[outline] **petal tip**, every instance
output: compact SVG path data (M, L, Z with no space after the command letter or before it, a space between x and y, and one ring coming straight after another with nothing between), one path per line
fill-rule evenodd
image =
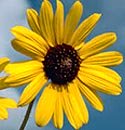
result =
M74 5L78 7L78 9L82 10L81 11L82 13L83 9L83 5L81 1L79 0L77 0Z
M28 8L26 11L27 16L29 16L32 10L31 8Z
M37 11L32 8L28 8L26 11L27 15L31 14L32 13L37 13L35 12Z
M111 34L113 39L114 39L115 42L117 39L117 34L113 32Z
M5 57L1 58L0 59L0 72L4 70L7 65L9 64L10 60L9 58Z
M103 112L104 108L102 105L98 110L101 112Z
M122 54L123 53L117 52L117 54L119 57L119 64L117 65L121 64L124 60L124 58Z
M75 4L76 2L76 4L81 6L82 5L83 5L81 1L80 0L76 0Z
M23 28L25 28L25 27L17 25L15 26L10 29L11 33L16 33L14 32L19 31Z
M99 19L102 15L101 13L94 13L93 15L97 18Z
M17 107L23 107L24 106L22 101L20 99L17 104Z
M21 26L15 26L11 28L10 31L15 37L15 33L17 29L18 31L18 27L19 27Z
M11 61L10 60L8 57L3 57L1 58L0 59L0 65L7 64Z
M33 9L29 8L25 11L28 12L29 12Z
M42 127L42 125L36 121L36 125L39 127Z
M118 87L115 94L114 95L118 96L122 94L122 88L120 87Z
M108 32L107 35L108 33L109 37L113 42L114 43L117 39L117 34L114 32Z

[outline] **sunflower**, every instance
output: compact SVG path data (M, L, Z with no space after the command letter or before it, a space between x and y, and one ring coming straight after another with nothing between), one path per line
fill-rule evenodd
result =
M29 83L25 88L19 100L18 105L20 106L24 106L32 102L41 90L43 90L36 107L35 114L35 121L38 126L43 126L47 125L52 117L54 126L60 129L63 125L63 118L64 112L70 123L75 129L79 129L82 125L88 123L89 117L88 110L83 99L86 98L91 105L96 109L103 112L103 104L101 99L97 92L101 92L107 94L115 95L119 95L122 91L120 84L121 78L118 73L106 67L116 66L121 63L123 59L122 55L118 52L114 51L106 52L100 52L113 44L117 38L116 34L112 32L105 33L98 36L87 42L85 40L91 32L100 18L102 14L95 13L90 16L86 19L78 26L79 21L82 15L83 9L82 3L78 0L73 4L66 17L64 22L64 8L63 3L59 0L57 0L57 4L55 14L53 13L53 9L51 4L48 0L44 0L42 3L39 16L35 9L27 9L27 15L28 23L32 30L30 30L22 26L16 26L11 29L12 34L16 37L12 41L12 45L15 50L31 58L31 60L24 61L12 63L8 65L5 69L6 73L8 73L8 77L6 78L5 83L10 87L15 87Z
M11 99L3 97L0 97L0 120L7 119L8 118L8 114L7 109L10 108L16 108L17 105L15 101ZM9 62L9 59L5 57L4 58L0 58L0 73L4 68ZM5 78L1 78L0 76L0 88L2 86L3 87L4 86L3 79Z

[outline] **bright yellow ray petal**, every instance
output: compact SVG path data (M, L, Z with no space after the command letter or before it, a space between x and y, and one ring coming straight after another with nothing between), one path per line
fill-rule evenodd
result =
M0 106L0 120L3 120L8 118L8 112L7 111L4 107Z
M76 99L72 93L69 93L67 89L65 89L62 91L62 95L61 96L63 108L67 118L68 118L68 120L72 126L76 129L79 129L83 124L83 123L79 115L79 109Z
M30 27L33 31L39 34L40 34L40 28L39 21L39 17L37 11L36 11L33 9L27 9L27 20Z
M0 77L0 90L4 89L8 87L5 83L4 80L6 79L4 77Z
M5 72L9 74L9 75L5 80L4 82L10 86L12 87L22 85L31 81L39 74L42 73L43 69L42 70L43 66L42 63L35 60L30 60L32 61L17 62L10 64L8 64L5 68Z
M98 14L96 13L90 16L85 20L81 23L74 33L69 43L71 44L75 44L74 45L79 43L84 42L84 41L86 38L94 28L96 24L99 20L101 16L101 14Z
M121 64L123 61L123 57L121 53L114 51L110 51L112 52L103 52L92 56L87 58L87 59L84 60L85 65L86 64L95 65L107 66L110 67L111 66L115 66Z
M59 44L63 43L63 39L64 27L64 8L62 2L59 0L57 0L57 8L55 13L54 24L55 30L56 42Z
M10 74L14 74L21 73L23 71L31 71L39 69L42 71L43 65L42 63L36 60L26 60L28 61L23 61L11 63L9 64L5 67L5 71Z
M6 57L2 57L4 58L0 58L0 73L4 68L10 61L10 59Z
M18 39L13 39L15 40L11 40L13 41L11 42L14 49L19 52L25 55L34 59L36 59L40 61L43 61L44 57L43 59L43 54L41 53L40 55L39 51L36 51L36 46L35 48L29 44L26 43L30 43L33 44L31 43L35 44L29 40L27 42L27 40L24 42Z
M83 9L83 7L80 1L77 0L73 5L69 11L68 15L67 15L65 23L65 26L64 31L65 29L64 36L64 43L70 44L70 42L69 42L73 34L73 33L75 30L82 15Z
M24 106L30 103L31 101L32 103L32 101L37 95L43 87L44 85L47 81L46 77L45 79L45 74L43 73L41 74L40 74L27 86L26 87L20 97L18 104L18 106Z
M7 108L17 108L17 104L13 99L2 97L0 97L0 106Z
M58 94L56 103L53 117L53 122L55 127L59 129L61 129L63 125L63 110L62 106L61 97L60 98L61 95L59 91Z
M43 58L46 54L49 47L48 46L44 39L39 35L32 31L24 27L20 26L17 26L13 28L12 27L11 31L16 38L16 40L15 38L12 42L12 47L13 45L14 49L28 56L31 56L33 58L41 57Z
M99 94L98 96L97 93L93 90L89 88L80 81L78 80L76 80L78 86L81 91L81 92L90 103L94 108L100 111L103 111L103 104L100 97L99 98Z
M44 0L42 3L42 5L40 11L40 26L42 35L51 47L52 46L55 44L55 40L54 31L53 22L54 18L53 11L51 3L47 0Z
M57 98L57 91L53 88L52 88L51 84L47 87L46 87L41 96L38 102L35 113L35 120L37 125L39 126L43 126L47 125L52 117L52 116L54 112L55 107Z
M89 119L89 114L87 108L83 99L78 88L78 83L77 85L76 79L72 82L74 83L69 85L71 85L69 88L69 92L71 92L74 96L75 97L77 102L77 106L79 107L79 115L81 119L83 122L83 124L87 124Z
M80 70L78 74L79 79L84 83L91 88L96 90L99 91L100 91L107 94L118 95L122 92L122 89L119 83L119 79L120 81L118 74L112 75L110 74L112 73L107 73L110 71L107 68L95 65L85 65L81 67L80 66Z
M99 73L99 71L104 73L110 77L114 80L115 80L116 83L120 83L122 79L120 75L116 72L113 70L112 69L101 66L98 65L88 65L83 62L82 62L80 66L82 67L80 68L83 72L86 68L87 65L88 67L87 68L90 66L91 68L92 69L97 70ZM85 69L81 68L85 66ZM114 82L114 81L113 80L113 82Z
M83 59L87 57L95 54L98 53L112 45L116 40L117 38L116 34L112 32L108 32L110 33L105 33L97 36L88 42L83 46L84 47L80 49L78 53L79 53L80 57L81 58Z

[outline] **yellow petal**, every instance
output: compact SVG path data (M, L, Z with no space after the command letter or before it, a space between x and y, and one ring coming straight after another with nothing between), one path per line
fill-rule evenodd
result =
M41 96L38 102L35 113L35 120L37 125L40 126L44 126L48 124L54 112L55 107L57 98L57 91L53 88L52 88L51 84L47 87L46 87Z
M10 61L10 59L6 57L2 57L4 58L0 58L0 73L4 68Z
M82 22L74 33L69 43L72 44L74 44L75 46L75 44L83 42L90 33L94 28L96 24L99 20L101 16L101 14L98 14L96 13L92 15Z
M63 111L61 99L60 95L61 97L60 92L58 92L57 100L56 103L53 117L53 122L55 127L59 129L61 129L63 125Z
M42 35L46 41L47 41L50 46L54 46L55 42L54 29L53 24L54 18L52 6L50 2L48 0L44 0L42 3L42 5L40 11L40 26L42 34Z
M45 79L45 74L43 73L41 74L40 74L27 86L26 87L21 95L20 100L19 98L18 106L24 106L30 103L31 101L32 103L32 101L37 95L43 87L47 81L47 79Z
M27 83L33 80L38 74L42 72L43 68L42 70L43 66L42 63L35 60L31 60L31 61L18 62L10 64L8 64L5 68L6 73L10 74L9 75L5 80L4 82L10 86L12 87L22 85Z
M30 27L33 31L39 34L40 34L40 30L39 19L38 13L33 9L27 9L27 20Z
M75 86L75 84L70 84L68 87L68 89L64 89L62 93L62 103L64 111L70 123L75 129L79 129L82 125L87 123L88 121L88 112L84 102L82 99L81 94L80 96L79 90L77 91L78 90L74 88Z
M110 33L105 33L98 36L97 36L88 42L83 46L84 47L80 49L78 53L79 53L80 57L81 58L83 59L87 57L95 54L98 53L112 45L116 40L117 38L116 34L112 32L108 32Z
M64 8L62 2L59 0L57 0L57 8L55 14L54 22L55 30L56 42L59 44L63 43L63 39L64 27Z
M4 107L0 106L0 120L3 120L8 118L8 112L7 111Z
M69 96L66 95L68 94L63 93L63 98L62 102L63 104L63 108L67 118L68 118L68 120L72 126L76 129L78 129L82 126L82 122L77 115L76 111L72 108L72 104L70 102Z
M70 40L73 34L73 33L75 30L82 15L83 9L83 7L80 1L77 0L73 5L69 11L68 15L67 15L65 23L65 26L64 31L65 29L64 36L64 43L70 44Z
M33 58L41 57L42 59L45 56L49 47L48 46L44 39L39 35L32 31L27 29L27 28L21 26L17 26L13 28L12 27L11 31L16 38L16 40L15 38L12 42L12 47L13 45L14 49L24 54Z
M8 85L5 85L7 84L3 81L7 78L5 77L0 77L0 90L4 89L8 87Z
M111 67L109 66L115 66L121 64L123 61L123 57L121 53L114 51L110 51L112 52L103 52L92 56L87 58L87 59L84 60L84 63L87 64L96 65L107 66Z
M76 81L76 78L73 83L74 84L70 84L71 86L69 88L69 92L73 94L76 99L77 103L77 105L79 108L79 115L81 119L83 122L83 124L87 124L89 119L89 114L87 108L83 99L80 93L80 90L78 89L78 85Z
M34 59L36 59L40 61L43 61L43 54L41 53L40 55L39 51L36 51L36 47L34 47L31 45L27 43L32 43L30 44L34 43L29 40L27 41L25 38L25 42L22 41L18 39L13 39L15 40L11 40L13 41L11 42L14 49L19 52L25 55Z
M90 103L94 108L100 111L103 111L103 104L100 97L99 98L99 94L98 96L96 92L85 85L78 80L77 81L78 86L81 91L81 92Z
M17 108L17 103L12 99L8 98L0 97L0 106L7 108Z
M115 73L115 75L111 75L110 71L107 68L95 65L85 65L81 67L80 66L80 70L78 74L79 79L84 83L91 88L96 90L107 94L118 95L122 92L122 89L119 83L120 81L120 77L119 75ZM113 71L112 73L114 73Z
M84 64L84 62L82 62L80 66L81 66L80 70L85 71L86 67L88 68L90 66L91 67L91 69L97 70L99 72L99 71L104 73L110 77L111 77L112 79L115 80L116 83L120 83L122 79L121 76L118 73L113 70L109 68L107 68L102 66L99 66L99 65L87 65L87 64ZM88 66L88 67L87 67ZM84 68L85 67L85 68ZM114 81L113 82L114 82Z

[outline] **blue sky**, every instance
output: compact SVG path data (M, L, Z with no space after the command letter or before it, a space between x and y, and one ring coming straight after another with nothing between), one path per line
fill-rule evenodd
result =
M107 50L114 50L122 52L124 56L125 54L125 5L125 0L81 0L84 5L84 13L82 19L83 20L84 19L91 14L95 12L102 13L103 15L100 21L94 30L88 38L89 39L101 33L112 31L116 32L118 39L116 43L111 47ZM41 1L39 0L1 0L0 7L0 57L4 56L8 56L9 57L14 61L18 59L22 60L27 59L25 56L21 55L12 49L11 44L10 46L10 41L12 38L12 36L9 31L13 26L18 25L28 26L26 20L25 12L27 8L31 8L32 7L38 10L39 10L40 5ZM89 123L85 126L82 127L81 130L125 130L125 91L124 87L125 81L125 73L124 69L125 63L123 62L124 63L119 66L112 69L114 69L121 74L122 77L124 78L122 82L123 93L119 96L109 96L102 94L101 95L102 98L104 102L105 108L105 109L102 113L95 110L87 103L90 115L90 119ZM9 119L6 121L0 121L0 129L3 130L17 130L23 118L24 114L26 108L20 108L18 109L9 111ZM40 129L47 130L55 130L51 123L47 126L43 128L40 128L35 125L34 120L34 108L33 110L26 128L26 130L42 130ZM10 89L6 90L0 91L0 96L6 96L14 98L16 100L18 100L20 93L21 89L16 90L14 89ZM62 0L65 6L65 13L67 13L69 8L70 8L74 0ZM65 118L65 124L63 128L63 130L72 130L72 129L68 123L68 122ZM51 0L53 4L55 0Z

